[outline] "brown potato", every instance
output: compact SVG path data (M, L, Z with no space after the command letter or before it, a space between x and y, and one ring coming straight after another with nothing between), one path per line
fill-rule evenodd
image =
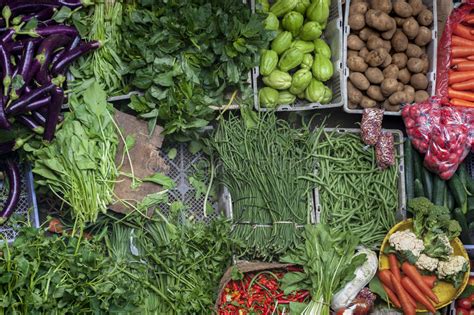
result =
M399 16L403 18L407 18L412 16L413 11L411 6L408 3L403 0L396 0L393 4L393 11Z
M410 72L414 74L419 73L423 71L424 62L421 59L417 58L410 58L407 63L407 67Z
M423 9L424 8L423 5L422 0L409 0L408 2L412 8L412 12L413 16L417 16Z
M403 32L404 32L408 39L414 39L417 35L419 31L419 25L417 21L412 17L410 17L406 19L402 25Z
M385 98L382 94L380 86L374 85L372 85L368 88L367 93L368 97L369 97L374 100L379 102L383 102L385 99Z
M385 97L387 97L394 93L398 90L398 83L397 79L391 78L385 78L381 85L382 93Z
M352 30L360 30L365 27L365 24L366 22L363 14L352 14L349 16L348 23Z
M396 31L397 30L395 25L396 25L394 21L393 23L394 27L390 30L382 33L381 35L383 39L388 40L390 40L392 38Z
M371 8L375 10L379 10L388 14L392 11L392 1L390 0L371 0L370 3L371 4Z
M359 35L360 39L364 40L362 41L367 41L371 36L380 37L379 33L368 27L364 27L361 31L360 29Z
M387 50L387 52L390 52L391 48L391 42L388 40L384 40L383 43L383 48Z
M422 60L423 64L422 74L423 73L425 74L428 73L430 66L429 58L427 54L422 54L420 58Z
M398 30L397 30L392 38L391 42L393 49L397 52L403 52L407 49L408 45L408 39L404 33L402 31Z
M430 29L424 26L421 26L419 30L419 32L415 39L415 44L419 46L424 46L431 42L432 38L432 33Z
M382 65L383 68L385 68L389 66L390 64L391 66L392 61L392 59L391 55L388 54L383 64Z
M377 49L370 51L365 60L369 65L373 67L377 67L383 64L388 54L388 53L385 49L381 48L377 48Z
M408 84L410 82L411 74L408 70L407 68L402 68L404 69L399 70L398 75L398 80L404 84Z
M368 3L364 2L359 2L355 3L351 3L350 10L349 9L350 15L355 14L364 14L367 12L368 8Z
M362 92L355 87L354 86L350 81L347 82L348 94L349 102L355 105L358 105L361 101L363 96Z
M350 50L350 48L347 52L347 56L348 58L352 56L358 56L359 54L359 52L355 50Z
M398 17L394 17L394 18L396 22L397 27L402 27L402 26L406 19L402 18L397 16Z
M426 91L422 90L418 90L420 91L416 91L415 96L415 103L420 103L424 101L428 100L429 96L429 95Z
M392 64L388 65L383 71L383 75L385 79L390 78L395 79L399 78L398 77L399 68L396 65Z
M405 68L407 63L408 59L407 55L404 53L396 53L392 55L392 64L393 64L397 65L399 69Z
M380 84L384 79L384 75L382 71L378 68L374 67L370 67L365 70L365 75L369 82L373 84Z
M352 56L347 59L347 64L348 66L351 71L359 72L363 72L367 70L368 66L367 64L362 57L358 56Z
M389 16L385 13L379 10L369 9L365 15L367 25L379 31L384 32L392 29L393 25L392 25L390 16Z
M398 82L397 89L397 91L403 91L404 88L404 84L400 82Z
M356 35L351 34L351 35L348 36L347 43L348 48L353 50L360 51L364 46L365 48L365 43Z
M352 72L349 76L349 78L352 84L358 89L362 91L363 91L367 90L370 85L370 83L367 79L362 73L356 72Z
M432 24L433 20L433 15L431 11L427 9L421 11L418 16L417 19L419 24L425 26L429 26Z
M359 105L364 108L371 108L376 106L377 105L376 101L373 100L366 96L363 96L361 101Z
M369 50L373 50L384 46L384 40L379 37L371 36L368 40L366 44L368 49Z
M415 90L412 86L406 85L405 84L403 91L405 92L407 97L406 102L411 104L412 103L414 102L415 98Z
M399 105L394 105L390 104L389 100L388 99L383 103L383 107L386 111L393 112L399 112L401 108L401 106Z
M419 58L423 53L422 49L418 46L410 43L407 47L406 54L409 58Z
M421 73L417 73L417 74L412 75L410 81L411 86L412 86L417 90L426 90L428 86L428 82L427 76Z
M407 96L405 92L403 91L398 91L394 93L388 99L391 105L399 105L407 102Z
M365 59L369 53L369 49L368 51L367 47L363 47L359 52L359 54L358 55L364 59L365 61Z

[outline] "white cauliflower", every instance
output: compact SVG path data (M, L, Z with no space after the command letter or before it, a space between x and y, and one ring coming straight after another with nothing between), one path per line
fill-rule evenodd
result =
M438 278L442 279L449 282L453 283L456 288L461 284L464 274L468 269L468 262L464 257L460 256L450 256L448 261L439 261L438 266L437 272Z
M443 234L439 236L441 240L445 245L447 249L448 255L452 255L454 252L454 250L450 243L450 241L448 237L444 234Z
M438 266L439 260L435 258L432 258L424 254L421 254L418 259L416 263L416 267L419 269L424 270L431 271L431 272L435 270Z
M407 256L407 258L412 258L408 260L415 262L417 260L421 253L425 248L422 240L417 238L415 234L409 230L405 230L401 231L398 231L392 234L389 239L389 243L396 251L401 252L402 255Z

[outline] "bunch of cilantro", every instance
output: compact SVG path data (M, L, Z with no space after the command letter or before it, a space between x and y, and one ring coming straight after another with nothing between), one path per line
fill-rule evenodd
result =
M125 73L128 84L124 92L135 90L143 92L144 96L133 96L130 107L142 117L150 120L150 127L158 122L164 125L166 134L176 134L187 140L216 117L215 112L209 107L226 104L225 97L226 92L248 90L248 73L259 62L259 50L267 45L275 34L265 30L263 25L264 15L252 14L249 8L242 1L228 0L176 0L172 1L160 0L138 0L126 7L122 24L123 43L121 57L125 62Z

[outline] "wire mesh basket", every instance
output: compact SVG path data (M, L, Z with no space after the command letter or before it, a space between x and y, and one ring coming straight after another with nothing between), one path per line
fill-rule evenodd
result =
M38 210L34 188L33 174L32 174L30 166L26 164L20 164L20 169L21 189L19 202L12 216L4 225L0 226L0 234L9 242L13 242L17 236L21 227L29 224L37 228L39 227L39 219ZM7 199L8 193L4 180L0 178L0 204L3 205Z

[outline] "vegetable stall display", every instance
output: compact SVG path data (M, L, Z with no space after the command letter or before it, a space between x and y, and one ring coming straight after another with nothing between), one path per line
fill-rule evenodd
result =
M320 0L314 2L293 0L289 1L279 0L268 8L261 4L259 9L267 14L265 25L265 29L279 32L270 45L261 55L259 71L265 87L261 87L258 95L260 107L274 108L280 105L292 105L298 99L303 99L311 103L317 103L326 104L331 102L333 94L330 88L323 84L333 76L333 65L331 61L331 50L327 43L320 37L326 26L329 13L330 1Z

